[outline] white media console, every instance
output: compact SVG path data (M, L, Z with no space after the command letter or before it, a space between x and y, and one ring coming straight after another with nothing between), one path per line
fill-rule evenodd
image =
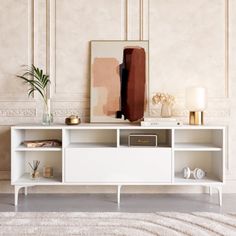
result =
M219 199L219 204L222 205L222 186L224 183L225 147L225 127L221 126L187 126L165 127L145 127L134 125L81 124L77 126L56 125L50 126L39 126L35 125L13 126L11 129L11 184L15 186L15 205L18 205L18 193L21 188L25 188L25 194L27 194L27 188L32 186L45 185L113 185L117 186L117 201L120 205L120 196L121 186L136 185L196 185L209 187L209 193L212 194L212 189L217 188ZM128 147L128 137L130 133L158 134L158 147ZM30 174L30 168L28 163L34 160L40 160L40 172L44 166L51 166L54 170L54 178L47 178L31 179ZM28 148L22 145L22 141L29 140L38 140L40 139L58 139L62 141L62 147L42 148ZM182 169L187 166L192 169L200 168L207 172L206 177L200 180L192 179L184 179L182 173Z

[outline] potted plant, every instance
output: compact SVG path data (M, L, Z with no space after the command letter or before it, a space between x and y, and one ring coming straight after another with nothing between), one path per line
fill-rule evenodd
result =
M30 86L28 92L28 96L33 96L33 92L37 91L39 93L43 100L43 112L42 123L45 125L50 125L53 121L53 117L51 113L50 102L50 98L48 98L47 87L49 86L50 82L49 75L45 74L43 70L39 68L32 64L32 66L31 67L27 67L26 71L21 75L17 75L17 77L21 79L27 84Z

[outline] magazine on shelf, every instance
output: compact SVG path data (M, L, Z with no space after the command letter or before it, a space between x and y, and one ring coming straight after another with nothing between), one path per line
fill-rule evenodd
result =
M155 121L149 122L151 121L147 122L149 121L141 121L141 126L180 126L184 124L180 121Z
M162 117L144 117L144 121L147 122L171 122L169 121L174 122L178 121L177 120L176 118L170 117L166 118Z

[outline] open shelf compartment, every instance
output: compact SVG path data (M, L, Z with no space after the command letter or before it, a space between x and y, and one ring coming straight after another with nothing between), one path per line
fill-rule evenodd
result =
M133 134L138 135L144 135L148 134L153 135L157 135L157 148L160 147L171 148L172 144L171 133L172 135L172 130L170 129L129 129L120 129L120 137L119 141L120 143L120 147L129 147L129 135ZM136 146L139 147L143 147L147 148L147 146Z
M112 148L117 147L117 130L115 129L66 129L64 133L64 139L63 137L64 142L64 146L67 148L107 148L111 147Z
M200 152L188 151L180 151L175 153L174 183L179 184L210 184L223 183L223 158L222 151L217 152L213 151L205 151ZM192 175L189 179L185 179L183 176L183 168L185 167L189 167L192 171L196 168L200 168L206 172L206 176L202 179L194 179Z
M59 183L62 182L62 159L61 152L55 151L51 151L49 152L15 152L12 157L12 172L11 170L12 176L12 183L15 184L32 184L37 183L37 185L51 183L51 184L55 183ZM40 177L40 178L36 179L32 179L30 175L31 171L30 165L28 164L33 162L33 160L37 160L40 161L39 167ZM43 174L43 167L45 166L49 166L53 167L53 176L55 177L49 178L44 178L42 172Z
M223 129L201 129L197 130L191 129L178 129L180 130L175 130L175 143L174 147L175 151L222 151L223 145Z
M19 185L51 185L58 184L62 183L62 178L61 176L57 176L50 178L38 177L40 178L35 179L31 179L30 174L31 173L24 173L23 175L14 182L14 184Z
M43 130L37 129L13 129L12 132L12 143L13 151L60 151L63 149L60 147L41 147L29 148L22 144L23 141L27 141L44 140L57 140L62 141L62 130L60 129L41 129Z

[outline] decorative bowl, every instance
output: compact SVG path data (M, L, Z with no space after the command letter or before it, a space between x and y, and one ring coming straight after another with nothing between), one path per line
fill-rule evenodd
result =
M68 125L79 125L77 124L81 123L80 118L78 116L72 115L70 116L65 119L65 123Z

